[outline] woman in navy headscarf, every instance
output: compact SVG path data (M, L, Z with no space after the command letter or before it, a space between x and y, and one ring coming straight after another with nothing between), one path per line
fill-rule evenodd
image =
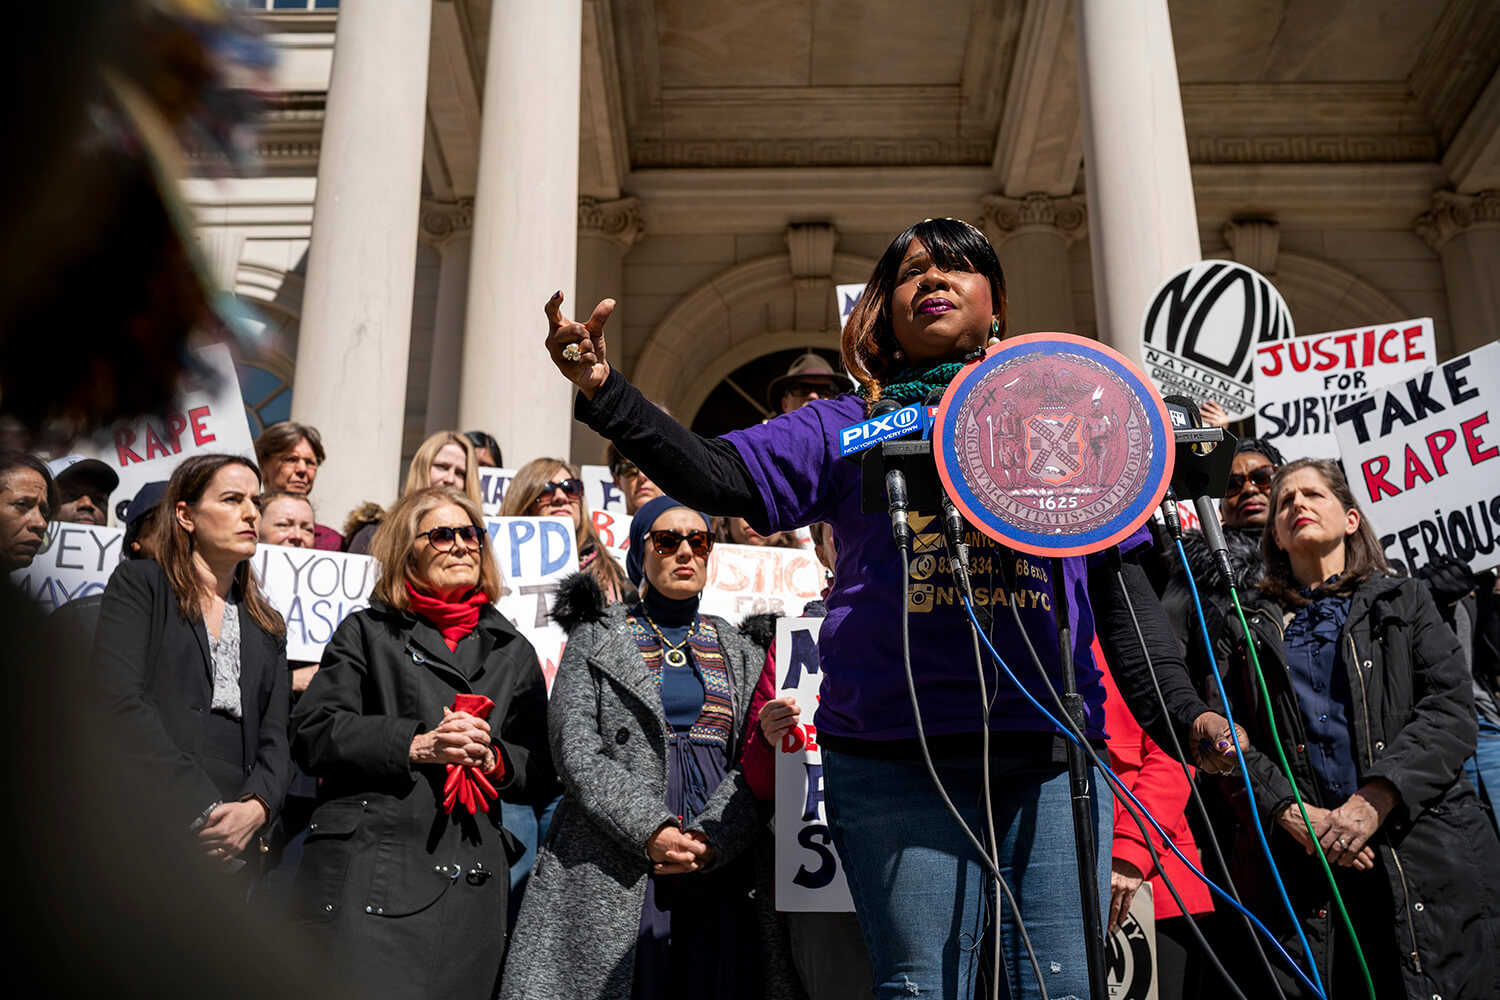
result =
M503 979L503 998L791 996L794 982L778 932L762 929L756 903L752 845L765 833L765 815L739 769L749 703L766 651L726 621L699 611L713 539L707 517L664 495L641 506L632 519L627 571L642 596L635 605L607 604L594 578L585 572L563 583L553 615L570 632L548 708L555 763L566 790L547 842L539 852Z

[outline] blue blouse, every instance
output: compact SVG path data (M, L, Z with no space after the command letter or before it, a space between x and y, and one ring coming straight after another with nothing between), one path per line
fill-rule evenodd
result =
M1326 806L1338 806L1359 787L1351 725L1355 714L1353 697L1341 646L1342 631L1349 615L1350 599L1347 595L1316 596L1316 591L1303 589L1304 596L1317 598L1297 611L1284 631L1284 646L1293 690L1300 708L1307 737L1306 751L1309 763L1323 791Z

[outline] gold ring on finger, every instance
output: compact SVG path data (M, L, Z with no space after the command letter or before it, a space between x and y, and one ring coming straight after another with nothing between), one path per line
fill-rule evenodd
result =
M581 350L578 343L574 342L567 345L562 351L562 355L567 361L576 362L581 360Z

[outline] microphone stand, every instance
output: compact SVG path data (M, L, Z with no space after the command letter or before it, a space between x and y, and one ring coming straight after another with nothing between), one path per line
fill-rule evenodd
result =
M1097 868L1097 858L1087 762L1083 750L1073 740L1066 740L1066 759L1070 782L1072 816L1081 910L1084 925L1091 996L1096 1000L1108 999L1107 970ZM1081 738L1086 738L1087 711L1085 703L1077 688L1067 592L1063 559L1055 555L1051 560L1050 570L1062 685L1062 699L1067 716Z

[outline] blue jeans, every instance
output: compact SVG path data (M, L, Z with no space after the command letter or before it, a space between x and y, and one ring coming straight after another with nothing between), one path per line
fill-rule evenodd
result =
M1500 727L1481 714L1478 720L1478 735L1475 754L1464 763L1465 772L1481 797L1492 808L1492 817L1500 827L1500 815L1495 815L1500 804Z
M876 997L892 999L931 996L967 1000L973 996L987 934L992 938L993 886L967 837L941 801L921 760L879 760L823 749L826 810L834 843L843 863L873 966ZM1071 817L1071 796L1066 766L1029 758L992 758L991 770L996 830L1001 849L1001 870L1017 898L1051 998L1088 997L1089 985ZM977 756L934 761L949 795L981 842L987 836L981 813L982 770ZM1039 998L1035 976L1008 908L1003 906L1002 967L1011 999ZM1112 833L1112 794L1091 775L1100 913L1107 907Z

